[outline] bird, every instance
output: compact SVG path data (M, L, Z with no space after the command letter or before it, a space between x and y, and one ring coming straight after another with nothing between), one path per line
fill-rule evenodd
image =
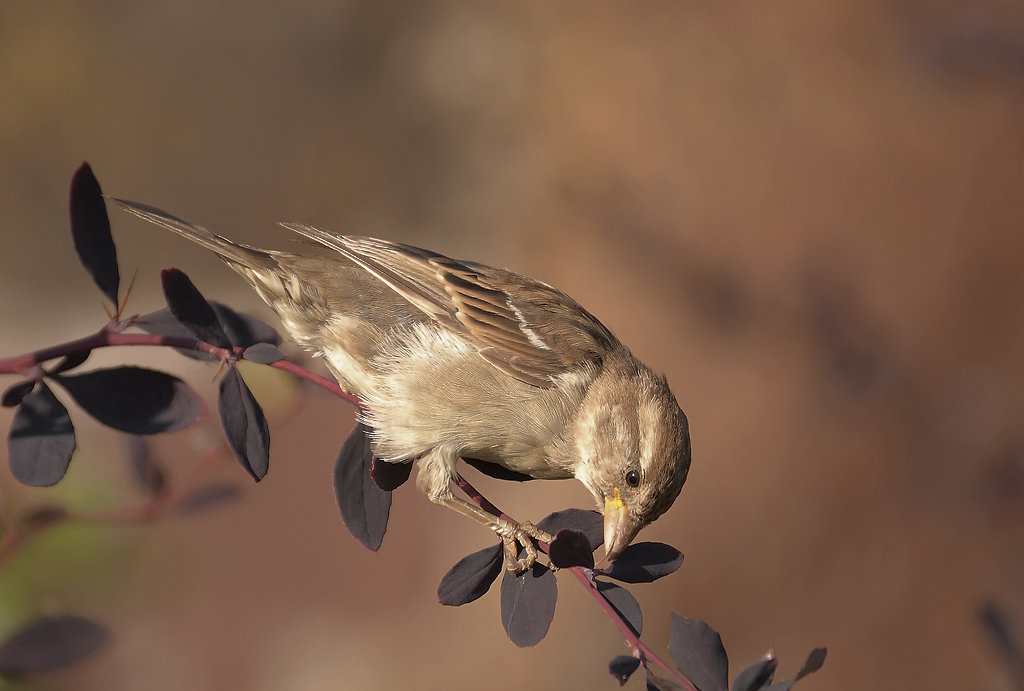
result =
M535 525L495 516L454 493L459 458L497 466L530 479L576 479L588 489L603 515L605 560L614 561L644 527L666 512L678 497L690 469L691 449L688 421L664 377L641 362L595 317L564 292L521 274L391 241L331 232L319 227L295 223L279 224L321 248L311 253L261 249L235 242L152 206L113 198L126 211L210 249L246 280L279 317L292 342L322 358L343 389L364 402L360 420L368 429L374 457L389 463L418 463L416 484L430 501L448 507L493 530L501 540L507 569L516 573L532 567L539 557L534 539L547 544L553 537Z

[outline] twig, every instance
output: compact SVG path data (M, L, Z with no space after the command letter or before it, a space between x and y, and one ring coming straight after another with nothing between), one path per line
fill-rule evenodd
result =
M634 655L639 657L642 662L650 661L669 675L671 679L688 691L698 691L698 689L677 670L662 659L643 643L628 624L598 590L592 578L592 571L579 566L567 568L585 588L598 605L610 618L630 645ZM515 522L513 518L504 513L482 495L471 483L459 476L457 484L473 502L491 514ZM548 554L548 544L538 541L540 551Z
M236 360L242 358L245 349L238 347L227 349L217 347L194 338L151 334L127 334L119 331L124 322L114 322L92 335L58 345L0 360L0 373L22 374L31 378L39 378L38 366L45 362L65 356L86 353L98 348L121 346L161 346L203 352L225 360ZM282 360L269 365L311 382L342 399L360 411L366 409L359 398L344 391L337 383L286 360Z

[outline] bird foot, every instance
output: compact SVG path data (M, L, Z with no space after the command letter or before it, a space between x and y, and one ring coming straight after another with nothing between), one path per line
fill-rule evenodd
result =
M519 573L531 568L538 559L538 551L534 540L549 543L552 539L551 535L529 522L517 523L505 520L495 528L495 532L501 537L504 550L505 562L507 570L514 573ZM519 558L519 548L520 544L525 552L523 557Z

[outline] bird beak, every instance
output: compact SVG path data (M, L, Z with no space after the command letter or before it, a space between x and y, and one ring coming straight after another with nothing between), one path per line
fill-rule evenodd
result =
M631 518L621 498L618 488L614 488L614 495L605 498L604 517L604 542L607 560L612 561L620 555L624 549L628 546L639 530L639 526Z

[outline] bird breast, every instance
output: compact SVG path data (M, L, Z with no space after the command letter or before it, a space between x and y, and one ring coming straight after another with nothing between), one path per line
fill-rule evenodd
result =
M488 461L539 478L571 478L572 468L550 462L548 451L564 435L592 377L586 370L555 377L550 387L535 387L518 380L489 365L458 333L432 322L422 321L390 332L379 342L376 354L367 361L337 344L323 349L332 370L343 374L367 405L364 422L374 430L373 442L376 455L387 461L411 460L436 447L444 446L457 455Z

